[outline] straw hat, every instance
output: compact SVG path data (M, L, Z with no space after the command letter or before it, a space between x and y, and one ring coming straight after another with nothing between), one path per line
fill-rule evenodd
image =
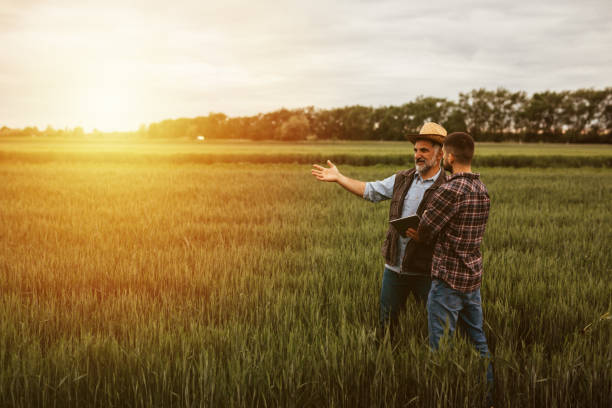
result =
M406 136L412 143L416 143L417 140L427 140L431 141L435 143L443 144L447 134L447 131L440 125L436 123L432 122L427 122L421 127L419 134L410 134Z

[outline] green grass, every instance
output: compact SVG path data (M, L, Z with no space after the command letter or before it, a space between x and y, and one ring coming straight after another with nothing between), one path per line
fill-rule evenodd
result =
M0 150L14 152L41 152L56 151L85 152L89 151L152 154L200 153L205 154L228 153L291 154L295 153L314 154L360 154L389 155L404 152L408 155L412 154L413 145L409 142L350 141L286 142L265 141L261 142L253 142L242 140L207 140L203 142L187 140L125 139L85 139L81 140L42 138L2 138L0 142ZM477 144L477 155L519 155L540 156L544 155L585 156L601 155L612 156L612 145L535 143L529 144L484 142Z
M284 142L212 141L201 142L182 140L165 141L132 139L102 141L96 140L12 139L0 139L0 162L44 163L57 161L111 163L170 163L174 164L249 163L296 163L307 164L329 160L343 164L364 165L384 164L395 165L411 165L413 146L410 142L316 142L288 143ZM552 144L478 143L476 149L476 165L492 167L556 167L560 168L589 166L594 167L612 167L612 145L570 145Z
M425 308L410 299L398 333L398 344L378 343L375 336L382 264L379 250L387 224L388 203L370 204L333 185L317 182L309 173L309 166L236 164L205 165L70 163L21 164L9 161L0 166L0 406L432 406L478 406L483 396L484 364L462 337L455 339L455 347L433 355L428 350ZM485 274L482 292L487 334L495 359L498 407L609 406L612 401L612 321L604 314L612 311L610 236L612 188L611 169L479 169L492 197L491 215L484 242ZM345 174L364 180L381 179L400 169L396 166L343 167Z

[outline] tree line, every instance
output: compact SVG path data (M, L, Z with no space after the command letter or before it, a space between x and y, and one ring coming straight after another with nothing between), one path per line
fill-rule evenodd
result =
M297 141L302 140L404 140L407 133L416 133L424 122L433 121L440 123L449 131L468 131L479 141L558 142L581 143L612 143L612 87L603 89L580 89L572 91L544 91L529 96L524 91L513 92L502 87L496 90L476 89L466 93L460 93L457 101L442 98L421 96L412 101L399 106L370 107L358 105L329 109L317 109L313 107L294 109L283 109L251 116L229 117L221 112L193 118L169 119L143 126L133 135L150 138L195 138L199 136L209 139L236 139ZM2 127L0 135L35 135L38 130L34 127L16 131ZM37 133L51 136L62 136L56 131L48 130ZM75 128L76 135L84 135L83 129ZM66 129L64 136L70 136Z

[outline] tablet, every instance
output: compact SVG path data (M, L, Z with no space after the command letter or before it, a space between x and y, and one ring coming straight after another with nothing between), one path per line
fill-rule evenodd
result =
M402 237L406 237L405 233L408 228L412 228L417 229L421 218L417 215L413 215L411 216L403 217L395 220L391 220L390 223L397 231Z

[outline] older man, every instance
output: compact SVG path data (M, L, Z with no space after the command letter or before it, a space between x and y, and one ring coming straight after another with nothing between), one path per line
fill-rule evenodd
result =
M391 198L389 220L416 214L421 215L433 193L446 179L445 172L439 167L442 156L441 148L447 133L443 127L430 121L422 126L418 135L408 135L409 140L414 143L414 154L415 168L400 171L383 180L370 182L365 182L349 178L340 173L336 166L328 160L328 168L313 164L312 173L319 181L336 182L349 191L373 203ZM431 284L430 271L434 244L417 242L410 238L399 235L395 229L390 226L382 248L382 254L385 261L380 298L380 307L379 324L383 334L388 326L391 337L397 325L399 313L404 309L407 298L410 294L423 303L426 302Z

